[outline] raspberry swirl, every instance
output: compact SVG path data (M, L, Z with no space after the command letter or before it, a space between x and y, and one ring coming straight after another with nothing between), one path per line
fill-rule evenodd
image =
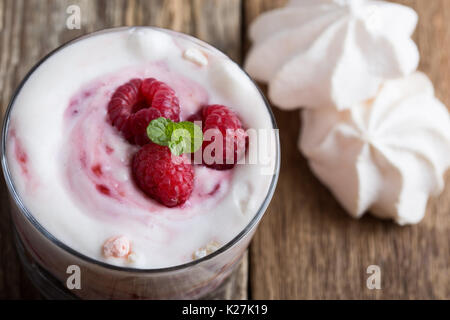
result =
M179 120L178 98L173 95L174 91L167 85L151 78L141 81L137 77L127 82L122 80L132 73L139 77L144 76L136 70L127 70L95 81L85 86L74 95L65 113L66 124L69 131L67 142L64 147L65 161L65 175L71 192L83 205L90 208L85 212L94 213L100 218L133 219L148 223L155 216L165 216L165 211L170 210L170 219L187 219L196 213L195 207L216 204L227 191L232 172L221 172L203 167L195 166L196 177L191 196L187 202L179 208L169 209L143 193L132 179L131 162L138 150L139 140L142 136L142 132L134 136L138 128L145 130L147 123L139 126L139 115L148 110L157 110L156 114L160 115L165 114ZM199 109L208 99L204 89L196 83L181 76L171 74L169 78L166 72L156 65L151 68L152 73L169 80L182 102ZM168 102L177 104L178 112L174 113L166 108ZM145 94L142 98L138 89L139 85L146 85ZM135 131L128 131L131 127ZM206 175L208 180L203 181ZM146 102L146 97L150 97Z

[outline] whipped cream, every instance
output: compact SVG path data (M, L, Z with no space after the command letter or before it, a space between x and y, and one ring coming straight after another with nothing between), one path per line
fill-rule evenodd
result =
M350 109L339 111L333 108L305 109L302 114L303 124L299 145L302 152L308 158L310 167L318 177L332 192L347 211L354 217L359 217L369 210L377 217L393 219L400 225L418 223L424 216L429 195L437 196L442 190L444 185L443 175L450 166L450 116L445 106L435 97L432 84L424 74L417 72L407 77L385 82L374 99L352 105Z
M255 79L268 83L270 100L277 106L286 109L301 107L317 108L322 107L332 107L342 110L374 96L383 80L406 76L416 70L419 60L418 50L411 38L416 26L418 18L414 10L406 6L382 1L358 0L291 0L286 7L267 12L259 16L250 26L250 38L254 43L246 59L245 69Z
M267 173L267 165L275 169L276 149L275 143L261 152L272 161L268 164L237 165L233 170L219 171L200 166L195 167L194 189L191 198L182 207L167 208L142 193L134 184L131 177L130 160L137 148L126 142L117 130L107 122L107 106L110 98L117 87L133 78L153 77L165 82L173 88L180 100L182 120L195 113L206 103L225 104L237 113L246 128L268 129L272 132L272 121L261 94L245 73L223 54L203 42L171 32L139 27L102 32L67 45L55 53L35 70L24 84L16 98L10 116L7 144L7 159L13 182L24 204L41 225L55 237L75 250L92 258L112 264L138 268L157 268L173 266L192 261L194 252L201 248L211 253L211 242L218 248L229 242L248 225L266 198L273 176ZM242 190L238 195L233 190Z

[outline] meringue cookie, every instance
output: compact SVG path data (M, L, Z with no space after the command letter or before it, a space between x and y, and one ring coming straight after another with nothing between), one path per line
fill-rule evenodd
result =
M432 83L424 74L417 72L407 77L385 82L375 98L355 105L348 110L338 111L334 108L306 109L302 113L303 125L299 146L304 155L308 158L310 167L318 177L332 192L347 211L354 217L359 217L368 210L377 217L394 219L399 225L418 223L424 216L429 195L437 196L442 190L444 185L443 175L450 166L450 116L445 106L435 98Z
M246 60L245 69L254 79L269 83L269 97L275 105L285 109L292 109L298 107L333 107L339 110L343 110L354 104L374 96L384 80L409 75L417 69L419 58L418 50L411 38L417 24L418 16L414 10L406 6L382 1L362 0L293 0L285 7L262 14L250 26L250 37L254 44Z

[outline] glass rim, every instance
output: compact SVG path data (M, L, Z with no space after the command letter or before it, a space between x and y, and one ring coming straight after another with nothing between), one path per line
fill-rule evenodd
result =
M26 74L14 91L4 115L2 127L1 150L1 160L2 170L9 193L20 210L33 227L48 240L62 250L88 263L104 268L120 272L137 273L146 273L151 274L173 272L196 266L210 260L223 253L234 246L243 238L258 224L265 212L273 196L277 183L280 171L281 153L279 134L275 131L276 149L275 163L273 176L266 197L252 219L248 223L240 232L229 241L214 252L196 260L181 264L168 267L146 269L113 265L88 256L70 247L56 237L43 226L33 215L27 208L17 191L9 170L8 163L6 156L6 140L8 132L10 114L17 96L18 96L22 88L32 74L48 59L56 53L65 48L81 40L100 34L135 28L143 28L152 29L184 37L198 44L213 50L225 56L237 66L249 79L257 89L263 100L270 117L272 125L272 129L278 130L275 118L268 101L259 87L242 67L235 62L224 53L210 44L187 34L167 29L151 26L129 26L125 27L106 28L77 37L59 46L51 51L37 62Z

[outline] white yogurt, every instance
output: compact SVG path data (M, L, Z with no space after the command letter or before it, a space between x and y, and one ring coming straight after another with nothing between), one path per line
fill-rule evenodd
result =
M127 28L97 34L67 46L55 53L34 71L16 97L10 117L7 145L7 158L13 182L24 203L40 224L63 243L92 258L112 264L138 268L162 268L187 263L196 257L198 252L213 243L218 247L230 242L253 218L265 199L273 176L267 173L267 164L242 164L229 171L218 171L201 166L195 166L194 193L185 205L175 208L167 208L145 195L133 184L129 162L137 148L126 142L117 130L107 122L107 105L112 94L117 87L133 78L153 77L170 85L180 98L181 118L185 119L206 104L225 104L236 112L246 128L272 130L272 122L262 97L256 87L240 68L220 52L203 43L188 37L148 28ZM115 237L129 241L129 254L123 257L102 254L105 241ZM274 143L263 152L271 159L270 168L275 167L276 147Z

